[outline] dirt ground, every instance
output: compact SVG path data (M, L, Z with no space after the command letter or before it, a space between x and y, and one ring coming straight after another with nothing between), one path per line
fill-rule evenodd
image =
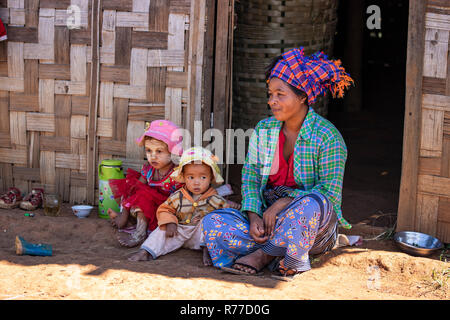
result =
M449 299L450 293L440 274L450 267L448 263L440 260L440 252L430 257L413 257L400 251L391 240L377 241L365 241L361 247L339 248L315 260L310 271L291 282L281 282L271 278L268 270L263 277L250 277L228 274L212 267L203 267L200 252L183 249L154 261L144 262L131 262L126 259L138 249L121 248L115 240L114 231L107 220L98 218L95 210L88 218L80 219L73 215L68 205L64 205L60 217L46 217L41 209L36 210L34 218L24 216L25 211L18 209L10 210L0 209L0 299L8 300L17 299L175 299L241 299L245 300L264 299ZM16 235L20 235L30 242L52 244L54 254L50 257L16 256L14 241ZM379 235L384 229L359 223L347 234L358 234L368 239Z

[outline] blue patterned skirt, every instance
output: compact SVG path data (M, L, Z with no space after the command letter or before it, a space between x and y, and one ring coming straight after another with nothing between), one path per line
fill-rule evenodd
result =
M308 195L296 198L282 211L278 214L273 235L263 244L257 244L249 234L250 227L249 222L240 211L233 209L222 209L213 211L203 219L203 225L204 241L215 267L229 267L233 265L234 261L240 257L250 254L260 248L269 255L284 258L284 264L287 268L299 271L306 271L310 269L309 255L321 254L333 248L337 238L337 217L329 200L320 193L314 192ZM269 200L269 205L279 197L271 189L264 197Z

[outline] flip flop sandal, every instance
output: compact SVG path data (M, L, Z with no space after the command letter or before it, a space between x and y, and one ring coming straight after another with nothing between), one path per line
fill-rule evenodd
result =
M249 268L255 271L255 273L251 273L236 269L233 268L223 267L220 269L226 272L239 275L254 276L260 276L264 275L264 272L262 270L265 268L258 270L254 267L246 264L240 263L234 263L234 265L238 265Z
M29 210L31 211L37 209L37 208L42 206L44 190L40 188L34 188L20 203L20 208L25 210Z
M276 274L271 275L271 278L287 282L290 282L294 280L302 274L302 272L298 272L291 274L286 274L278 271Z
M275 274L271 275L272 278L279 280L288 282L292 281L299 276L299 275L304 272L299 272L292 269L290 269L284 266L284 259L281 259L278 263L278 269L277 269Z
M8 209L12 209L18 207L21 200L22 200L22 196L20 191L19 189L14 187L10 187L7 192L1 195L0 198L0 208Z

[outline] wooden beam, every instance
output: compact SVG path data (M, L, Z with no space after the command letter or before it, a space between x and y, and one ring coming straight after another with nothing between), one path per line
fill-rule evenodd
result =
M423 74L423 66L425 43L425 23L426 1L418 0L410 0L409 15L406 76L406 86L405 109L404 131L403 146L402 169L397 224L397 231L408 230L413 230L417 205L417 189L419 166L419 154L421 131L422 82Z
M213 127L225 133L225 130L228 126L227 109L229 105L229 83L230 79L228 74L229 66L229 44L229 36L230 20L229 18L232 0L218 0L217 4L216 33L215 37L216 39L214 81L213 119ZM223 163L223 154L218 154L218 156ZM224 142L223 149L225 146L225 140Z
M87 204L94 204L95 200L95 185L97 169L96 162L97 164L97 137L96 133L97 129L97 123L99 88L100 63L99 50L99 37L100 33L99 26L100 15L102 11L101 8L101 4L102 0L91 0L92 13L91 20L91 45L92 51L91 74L91 83L88 126L87 161Z
M191 7L190 22L189 45L188 74L188 80L189 100L187 114L187 118L186 129L188 127L194 139L194 145L201 145L202 142L203 128L200 129L199 135L194 132L195 129L194 122L201 120L202 104L201 98L202 90L202 82L204 42L206 0L202 0L192 2ZM195 141L196 138L200 138L200 141Z
M211 113L213 101L213 83L214 61L215 25L216 0L208 0L206 3L206 25L204 47L204 54L203 85L203 97L204 105L203 103L202 121L204 124L205 128L210 128L211 118ZM210 141L210 137L204 137Z

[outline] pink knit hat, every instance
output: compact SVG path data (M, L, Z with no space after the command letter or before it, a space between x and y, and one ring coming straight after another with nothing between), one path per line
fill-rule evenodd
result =
M152 137L158 140L162 141L167 144L169 151L173 154L180 156L183 152L181 145L182 138L181 131L177 133L180 128L172 122L167 120L156 120L152 121L142 136L135 141L140 147L144 146L145 135L146 136Z

